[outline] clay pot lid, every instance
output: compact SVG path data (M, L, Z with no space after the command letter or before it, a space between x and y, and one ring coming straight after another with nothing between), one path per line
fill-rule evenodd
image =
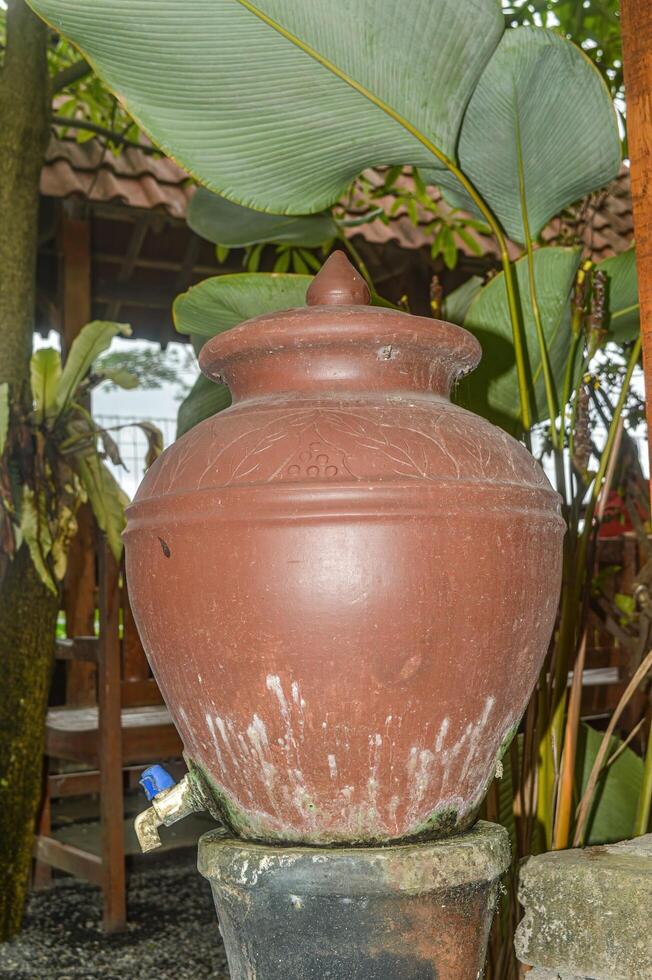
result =
M455 365L454 375L459 378L473 370L482 356L481 348L474 336L461 327L441 320L410 314L400 310L371 305L371 293L364 279L349 261L344 252L337 251L331 254L307 290L307 306L260 315L217 335L205 344L199 355L199 367L210 378L221 381L223 367L230 361L264 352L268 354L289 349L310 349L345 344L357 347L400 344L403 348L427 350L429 357Z
M309 287L306 294L307 306L350 306L367 305L371 303L371 293L365 280L350 262L344 252L338 250L330 255Z

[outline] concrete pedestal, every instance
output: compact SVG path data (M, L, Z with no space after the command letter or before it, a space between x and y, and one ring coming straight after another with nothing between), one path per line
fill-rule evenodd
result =
M652 976L652 932L649 924L652 907L652 834L619 844L547 853L529 859L521 868L519 883L519 899L525 911L515 937L515 947L518 958L524 963L538 968L541 973L531 972L527 978L550 977L561 979L586 978L593 980L650 980Z
M233 839L218 831L205 834L199 842L198 868L211 885L233 980L426 980L476 980L482 974L488 935L498 896L499 879L510 863L508 833L500 826L480 821L471 831L444 840L379 848L344 848L336 849L261 845Z

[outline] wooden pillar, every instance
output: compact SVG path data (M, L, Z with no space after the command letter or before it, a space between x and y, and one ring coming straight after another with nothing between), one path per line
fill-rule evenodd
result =
M652 0L621 0L621 13L624 53L624 66L626 90L628 139L630 159L641 323L648 431L652 436ZM648 439L649 454L652 461L652 440Z
M91 318L91 228L87 212L64 201L59 228L60 270L60 302L62 313L62 351L64 357L81 329ZM72 543L64 585L63 606L66 616L68 636L92 635L94 631L95 609L95 531L92 513L89 505L83 505L78 512L79 531ZM93 663L71 662L67 665L66 696L67 703L81 705L96 703L96 669Z
M106 932L112 932L124 928L126 920L126 900L123 816L124 812L121 727L121 658L119 628L119 570L104 537L99 536L99 609L100 613L99 674L98 704L99 708L99 757L102 857L103 922Z

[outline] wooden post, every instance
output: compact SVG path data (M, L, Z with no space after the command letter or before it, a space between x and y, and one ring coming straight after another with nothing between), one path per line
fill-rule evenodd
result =
M648 433L652 435L652 0L621 0L621 13L624 53L624 64L627 104L627 119L634 217L645 384ZM649 457L652 461L652 439L648 438Z
M119 568L103 536L99 536L99 599L100 613L98 698L99 712L99 754L102 855L103 919L105 931L110 932L124 928L126 917L124 833L123 828L124 810L123 795L121 705L121 658L119 628L120 597L119 592Z
M60 301L62 312L62 349L64 357L81 329L91 318L91 230L88 215L65 202L62 209L59 231L60 263ZM95 531L92 513L89 505L83 505L78 512L78 533L72 541L64 587L63 606L65 611L68 637L94 634L95 602ZM72 662L66 665L66 702L75 705L90 705L96 703L96 669L94 663Z

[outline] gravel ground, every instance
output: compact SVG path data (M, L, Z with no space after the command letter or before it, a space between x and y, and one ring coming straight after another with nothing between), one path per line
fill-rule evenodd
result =
M197 872L193 858L173 865L133 871L130 877L128 897L129 930L118 935L106 936L101 929L101 907L99 889L69 878L57 880L51 889L32 896L28 907L24 930L16 939L0 946L0 977L15 980L71 980L75 978L111 980L148 980L155 978L181 980L228 980L229 975L209 887Z

